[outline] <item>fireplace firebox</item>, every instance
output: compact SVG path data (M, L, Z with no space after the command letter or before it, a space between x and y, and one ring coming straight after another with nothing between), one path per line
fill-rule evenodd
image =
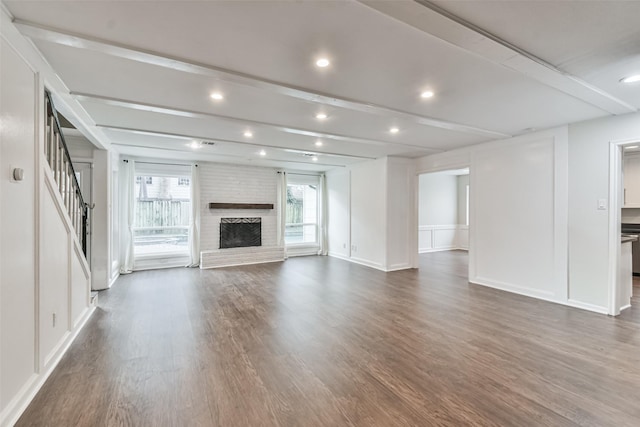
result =
M220 227L220 248L250 247L255 246L261 246L261 218L221 218Z

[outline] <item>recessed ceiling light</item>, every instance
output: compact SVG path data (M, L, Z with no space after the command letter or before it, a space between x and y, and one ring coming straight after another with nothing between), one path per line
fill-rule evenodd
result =
M211 94L210 97L215 100L222 100L224 97L221 93L217 92L215 92Z
M393 127L389 129L390 134L391 133L395 133L394 134L399 132L399 128L395 127Z
M314 157L316 156L312 157L312 161L317 162L318 161L318 157Z
M245 137L250 138L254 135L253 134L251 131L245 131L244 134Z
M627 150L631 149L635 149L640 148L640 146L636 145L631 145L633 146L626 146L625 149Z
M197 149L201 148L202 144L196 141L193 141L190 143L186 145L193 149Z
M620 82L629 84L631 83L635 83L640 82L640 74L635 74L637 75L632 75L624 78L620 80Z
M326 119L328 117L327 114L323 113L318 113L316 116L317 119L322 120Z
M321 140L317 140L315 143L315 146L320 147L324 144L323 143Z
M429 90L422 92L421 95L422 98L430 98L434 96L434 92L430 90Z
M261 156L266 156L266 154L267 154L265 150L261 150L258 154Z
M329 64L330 66L330 62L329 60L325 58L321 58L316 61L316 65L319 67L323 68L328 66Z

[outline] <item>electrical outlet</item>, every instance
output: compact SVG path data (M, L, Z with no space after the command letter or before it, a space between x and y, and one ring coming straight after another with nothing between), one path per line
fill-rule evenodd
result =
M346 243L342 243L344 244L342 245L344 250L346 247Z
M56 325L56 313L53 313L52 316L52 326L55 327Z

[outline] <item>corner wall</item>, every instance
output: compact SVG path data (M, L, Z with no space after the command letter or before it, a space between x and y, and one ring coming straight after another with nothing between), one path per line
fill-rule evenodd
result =
M356 164L345 169L337 169L327 172L328 212L328 237L329 255L344 259L385 271L415 267L417 261L417 239L413 230L417 208L416 200L415 171L413 165L413 160L400 158L383 158Z

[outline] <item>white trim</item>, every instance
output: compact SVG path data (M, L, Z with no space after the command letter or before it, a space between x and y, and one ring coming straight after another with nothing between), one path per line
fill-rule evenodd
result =
M609 235L608 254L608 282L607 305L607 314L614 316L619 315L622 308L617 306L618 302L617 294L618 292L618 267L620 256L621 210L623 201L621 197L623 183L622 182L622 170L623 146L629 144L638 142L637 138L621 140L614 140L609 142L609 218L608 231Z
M95 310L94 306L88 306L83 314L76 330L70 333L66 334L65 340L58 348L58 354L52 357L48 366L46 364L44 371L40 374L33 374L30 378L16 395L7 405L0 418L0 425L5 425L10 426L15 424L44 384L68 350Z
M112 277L109 283L109 288L111 288L116 281L120 276L119 270L115 275L116 276Z
M374 262L364 259L359 258L352 256L353 257L346 259L349 261L358 264L373 268L382 271L386 271L383 265L379 263Z
M497 289L531 297L537 298L549 301L563 303L564 301L559 300L554 297L554 291L543 291L533 288L523 286L519 286L504 282L496 281L487 278L479 277L470 278L469 282L472 283Z
M601 314L608 314L607 307L581 302L576 300L568 299L565 304L566 305L572 307L594 312Z
M388 272L397 271L414 268L410 263L406 262L404 263L394 264L390 266L386 269L383 271Z

